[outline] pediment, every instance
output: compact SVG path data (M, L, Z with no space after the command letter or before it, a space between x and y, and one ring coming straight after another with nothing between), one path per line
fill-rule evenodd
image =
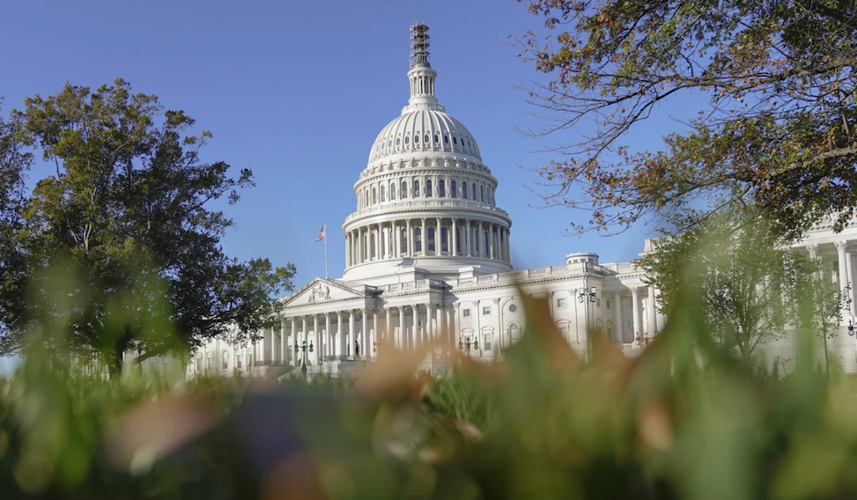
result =
M345 285L332 280L320 278L319 277L307 284L286 300L285 307L293 307L297 306L319 304L336 301L360 298L364 298L365 294L361 291L355 290Z

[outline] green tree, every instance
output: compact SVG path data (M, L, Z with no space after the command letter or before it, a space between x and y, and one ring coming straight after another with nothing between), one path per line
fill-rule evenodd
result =
M239 200L238 190L253 186L252 171L243 168L237 177L228 176L229 165L223 162L204 163L199 151L212 136L207 130L196 136L186 134L195 121L181 111L164 110L154 95L132 94L130 84L118 78L112 86L102 86L95 91L67 84L56 96L28 98L23 111L13 111L2 140L20 143L42 153L43 160L55 167L55 173L38 181L13 210L18 225L4 224L3 231L12 233L15 253L23 257L23 272L4 281L2 346L4 354L25 348L30 330L66 327L68 343L54 346L59 349L97 350L112 371L120 370L123 353L133 349L145 352L138 361L178 347L189 348L232 327L250 336L268 320L276 308L272 295L292 288L293 265L275 269L266 258L242 263L224 254L219 241L232 222L220 211L209 209L212 201L224 197L232 204ZM12 184L14 189L23 190L20 175Z
M737 348L746 363L751 364L754 350L760 344L783 335L787 326L801 324L801 305L812 299L804 294L816 284L812 278L813 264L806 255L782 246L773 225L760 218L724 213L712 217L682 235L665 237L658 240L654 251L642 257L638 262L648 275L647 282L660 290L660 309L671 314L677 306L688 308L686 316L702 318L717 339L727 346Z
M16 132L19 124L6 120L0 115L0 333L4 325L13 320L15 311L22 308L23 291L21 287L25 277L24 257L15 241L17 232L22 228L22 218L21 211L25 197L24 188L24 174L31 164L33 157L25 148ZM9 352L9 336L0 335L0 352Z
M544 109L548 125L531 133L541 135L571 132L572 139L560 138L556 150L562 157L540 170L546 203L591 210L590 224L576 226L577 230L615 231L658 216L662 211L704 207L701 215L747 202L756 204L781 234L793 238L825 214L835 213L839 229L853 215L857 200L857 98L855 94L857 51L857 11L852 1L708 0L527 0L530 12L544 17L548 36L532 31L516 42L523 57L548 79L530 88L531 103ZM630 151L622 144L626 134L654 114L670 112L669 104L687 105L678 99L689 95L702 101L699 117L687 124L687 132L667 134L661 151Z

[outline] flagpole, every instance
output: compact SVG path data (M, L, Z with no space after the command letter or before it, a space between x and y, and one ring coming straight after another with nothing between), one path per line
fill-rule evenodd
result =
M328 270L328 266L327 245L327 240L326 225L326 221L324 224L324 236L325 258L325 278L329 280Z

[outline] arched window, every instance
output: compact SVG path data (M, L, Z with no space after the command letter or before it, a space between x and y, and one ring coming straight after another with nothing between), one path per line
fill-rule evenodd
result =
M385 194L386 190L385 186L383 184L381 187L381 196L380 200L381 202L385 202L386 200Z
M422 250L422 241L421 228L415 228L414 231L414 235L415 241L414 239L415 246L414 251L417 252L421 252Z
M428 251L433 252L435 252L435 228L431 227L430 226L427 230L428 240Z
M429 144L430 140L430 136L427 134L424 135L424 140L425 144Z
M408 237L407 230L408 229L404 228L400 231L401 245L401 246L403 253L407 254L408 252Z
M435 143L439 143L439 137L436 133L434 136L434 141Z
M377 190L374 186L372 189L372 204L376 204L377 202Z
M208 371L213 370L213 355L212 353L208 353L206 360L206 370Z
M456 181L452 180L450 184L450 193L452 198L456 198L457 196L457 190Z
M419 144L420 140L419 135L415 135L414 138L414 144Z
M240 352L236 357L236 368L240 370L243 366L243 359L244 355Z
M413 184L413 197L416 198L420 197L420 188L419 181L414 179Z
M484 197L484 186L482 185L480 185L480 194L481 202L485 203L484 202L485 200ZM382 199L383 197L383 192L382 194Z
M409 143L409 136L406 136L404 139L405 146L406 145L410 144Z
M456 145L458 144L458 142L455 136L453 136L453 144Z
M513 344L520 340L521 330L520 326L516 323L513 323L508 326L509 340L510 344Z
M443 139L445 144L449 144L449 137L446 135L444 135Z
M427 197L431 197L433 196L432 191L432 182L429 178L426 181L426 195Z
M228 354L225 350L224 352L223 350L222 355L221 369L228 369Z
M476 193L476 183L472 183L472 198L474 201L477 200Z
M368 190L364 190L364 208L369 205L369 195Z
M395 183L394 183L390 185L390 199L391 201L396 199L396 188Z
M446 197L445 188L445 181L442 179L438 181L438 196L442 198Z
M448 246L448 232L447 228L443 227L442 229L441 227L441 251L443 252L447 252L449 251Z
M402 199L406 199L408 190L406 181L402 181L401 188L401 197Z

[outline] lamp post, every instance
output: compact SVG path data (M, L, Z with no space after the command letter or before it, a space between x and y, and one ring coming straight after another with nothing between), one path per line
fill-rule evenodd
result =
M587 329L587 334L588 336L589 322L588 313L588 309L589 303L594 303L596 300L597 291L597 287L591 286L589 292L583 291L582 290L578 296L579 303L588 302L584 308L584 313L585 321Z
M459 344L458 346L460 350L470 356L471 346L473 346L473 350L479 350L478 338L472 342L468 339L465 341L459 340Z
M296 355L301 349L303 352L301 370L305 377L307 372L306 362L305 364L307 348L311 354L314 350L312 341L311 339L308 346L305 340L301 343L303 344L299 346L297 344L293 347Z

